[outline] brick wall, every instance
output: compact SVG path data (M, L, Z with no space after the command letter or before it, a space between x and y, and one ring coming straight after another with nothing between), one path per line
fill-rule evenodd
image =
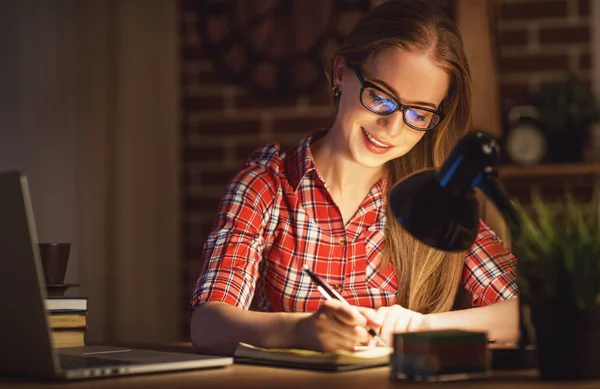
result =
M591 87L592 66L591 41L591 0L497 0L498 22L499 66L503 111L522 101L529 95L537 90L542 82L563 79L567 70L575 71Z
M212 63L202 49L202 43L196 27L197 22L193 0L181 0L181 135L183 200L182 205L182 242L183 252L182 311L185 318L181 336L187 338L189 322L185 309L195 280L200 270L201 247L216 215L216 208L227 182L253 149L267 142L276 141L285 146L292 145L313 129L330 125L332 114L325 84L322 91L308 95L292 96L286 99L266 99L249 93L239 86L226 83L214 70ZM499 18L498 22L499 62L502 102L504 109L516 103L539 86L540 82L561 77L567 69L577 70L588 82L591 74L590 33L590 0L497 0ZM451 0L433 0L451 14L453 8Z

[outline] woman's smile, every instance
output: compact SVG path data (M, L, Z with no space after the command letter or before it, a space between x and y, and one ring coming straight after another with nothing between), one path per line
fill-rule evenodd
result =
M364 142L366 147L372 152L378 154L383 154L387 152L393 148L393 145L390 144L381 140L370 133L363 127L361 127L362 132L364 136L363 137Z

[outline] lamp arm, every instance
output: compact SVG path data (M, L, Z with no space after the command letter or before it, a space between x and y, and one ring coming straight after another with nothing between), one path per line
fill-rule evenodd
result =
M478 185L479 189L488 196L502 215L507 224L509 230L512 237L516 239L519 235L521 230L521 217L510 200L504 188L496 177L496 169L484 173L482 178Z

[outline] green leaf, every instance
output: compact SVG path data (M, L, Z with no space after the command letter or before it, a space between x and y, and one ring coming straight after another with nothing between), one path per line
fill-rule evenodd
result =
M536 190L532 191L532 204L528 210L516 202L516 208L522 218L522 228L520 236L515 237L513 250L519 262L518 268L520 292L525 302L532 303L558 298L569 301L581 308L600 304L600 212L600 185L595 192L594 200L589 203L576 201L570 189L565 190L565 202L546 202Z

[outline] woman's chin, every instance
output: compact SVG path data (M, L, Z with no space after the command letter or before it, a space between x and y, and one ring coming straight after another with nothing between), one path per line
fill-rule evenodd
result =
M388 158L372 154L367 151L361 151L353 153L353 157L356 163L361 166L368 169L373 169L382 167L388 160Z

